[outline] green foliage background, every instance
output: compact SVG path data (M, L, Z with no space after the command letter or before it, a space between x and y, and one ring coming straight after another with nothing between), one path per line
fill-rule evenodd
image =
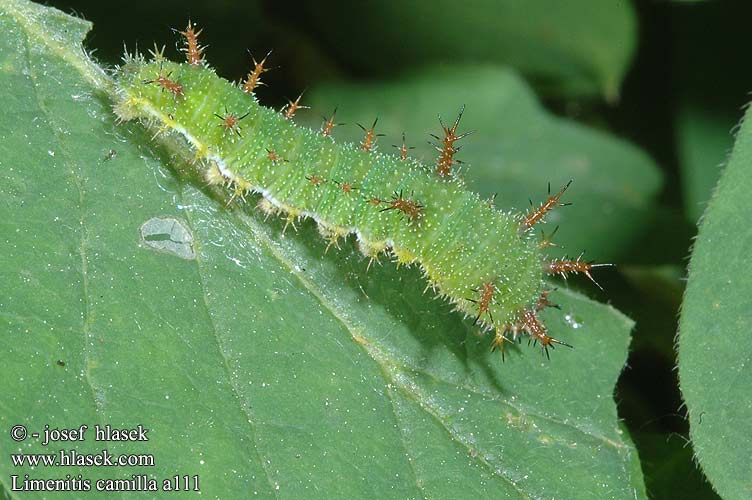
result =
M0 319L5 391L0 414L0 447L7 453L50 451L33 442L13 443L6 432L12 425L76 427L82 423L151 427L149 447L119 444L110 451L155 453L157 468L119 470L115 476L201 474L204 497L348 498L634 498L746 498L751 488L749 379L750 273L750 209L743 202L751 181L748 126L735 130L752 85L744 60L742 33L752 8L741 2L544 1L406 2L134 1L118 5L84 0L52 2L52 6L94 22L88 23L22 0L0 2L0 80L5 88L0 133ZM275 49L259 100L276 108L307 87L301 122L317 128L321 116L338 106L337 140L359 140L358 124L378 117L385 150L405 133L415 155L432 161L426 134L437 131L436 113L448 119L465 103L464 128L476 130L461 152L469 185L506 208L522 209L572 177L568 206L553 213L548 228L561 226L552 255L580 253L617 264L616 271L598 273L605 293L578 279L560 283L554 298L563 308L545 313L552 332L566 332L577 349L557 352L549 363L524 345L511 351L504 366L473 327L426 294L419 273L385 264L369 272L350 244L327 256L311 224L283 238L280 223L260 218L251 207L227 208L223 194L205 189L176 143L155 145L136 124L116 125L111 112L113 89L108 71L118 63L123 47L149 49L156 40L177 58L174 32L190 18L203 26L208 59L221 76L235 81L246 75L251 57ZM59 470L16 468L1 460L0 493L9 498L28 497L10 490L10 474L57 477ZM65 473L113 478L112 471L83 468ZM688 271L687 264L698 221L705 212ZM726 163L728 167L710 203L713 187ZM675 344L679 308L682 312L678 351ZM83 39L95 62L78 49ZM90 441L79 451L98 451Z

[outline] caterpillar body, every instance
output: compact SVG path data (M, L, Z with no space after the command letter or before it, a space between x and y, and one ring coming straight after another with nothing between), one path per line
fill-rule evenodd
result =
M546 275L580 272L589 276L594 264L576 259L546 260L533 226L557 205L566 187L526 215L501 211L466 188L456 169L457 141L468 135L457 133L462 113L450 127L441 122L443 137L436 136L439 155L435 165L426 165L409 157L405 142L396 155L377 150L376 122L366 130L362 144L338 143L332 138L334 115L317 131L293 124L294 113L303 107L298 97L280 112L260 105L252 91L260 84L266 58L256 63L245 82L238 85L217 76L205 62L193 23L182 33L186 40L187 63L170 62L157 50L150 61L139 55L127 56L117 75L118 101L114 110L121 120L139 119L157 134L176 134L192 149L208 183L225 185L233 198L245 201L248 194L260 193L259 207L269 214L280 214L290 226L303 217L314 219L322 236L332 245L354 233L360 251L372 262L388 251L399 264L419 263L430 287L486 331L492 331L496 348L527 335L532 342L541 344L545 353L556 344L570 345L549 335L537 312L549 305Z

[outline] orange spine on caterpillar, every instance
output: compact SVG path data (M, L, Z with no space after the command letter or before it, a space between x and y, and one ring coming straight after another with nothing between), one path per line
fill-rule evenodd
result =
M198 42L198 38L202 31L203 30L195 31L195 25L189 20L185 31L178 32L185 38L185 47L182 49L186 55L188 64L195 66L203 65L203 54L204 48Z
M148 80L150 79L143 80L142 83L147 84L151 84L155 83L160 85L163 89L169 91L177 97L181 98L185 96L182 84L176 81L170 80L171 72L169 72L165 75L162 75L160 70L160 74L154 79Z
M376 118L373 123L371 127L367 129L361 124L356 124L365 132L365 136L363 140L360 145L361 151L368 152L373 150L375 146L377 138L383 136L383 134L375 134L375 128L379 118Z
M545 263L543 268L544 272L554 275L559 275L566 279L569 274L580 273L584 275L594 283L598 288L603 289L592 276L590 272L593 268L602 267L610 267L614 264L602 263L597 263L582 261L583 252L575 259L571 259L567 258L555 260Z
M570 204L566 203L560 203L559 200L571 184L573 180L570 180L558 193L552 196L550 182L548 186L548 195L546 201L542 203L539 207L533 210L524 217L521 224L521 230L524 231L532 227L543 219L546 214L558 206L566 206Z
M436 171L439 177L449 177L452 173L452 168L455 164L462 163L453 156L460 151L461 146L454 146L456 142L470 135L472 131L457 135L457 129L465 108L463 105L452 127L447 127L439 115L439 119L444 135L442 138L432 134L430 135L440 143L434 145L439 152L439 156L437 160Z
M299 109L308 109L308 106L301 105L300 103L303 93L301 93L295 101L288 100L288 104L283 107L282 110L283 115L287 120L291 120Z
M270 69L265 67L267 59L271 54L271 49L259 63L251 54L254 67L249 74L246 80L241 87L244 92L249 94L255 92L253 91L259 86L267 85L261 81L261 75Z
M346 195L348 195L354 191L358 191L360 189L349 182L332 181L339 186L342 192Z
M491 313L490 308L496 288L493 281L483 283L479 291L480 296L478 300L472 299L465 299L478 305L478 313L473 322L473 325L476 325L484 314L488 314L491 321L493 324L493 317Z
M520 319L520 325L529 335L529 342L533 342L534 345L540 344L548 358L549 354L548 348L554 348L556 344L563 345L572 348L573 346L560 340L554 338L548 335L547 329L538 316L534 309L525 309L522 313Z
M402 143L400 146L396 145L391 145L399 151L399 157L401 161L405 161L408 157L409 151L414 149L414 147L408 147L406 143L405 133L403 131L402 136Z
M321 135L325 137L331 137L332 132L334 127L337 126L343 125L343 123L336 123L335 121L337 110L336 106L332 114L328 119L324 117L324 123L321 130Z
M220 125L224 127L226 132L233 133L240 137L242 137L240 130L239 122L248 116L249 112L239 116L233 113L228 112L227 108L225 108L225 114L221 115L216 113L213 115L221 120L221 124Z
M318 177L314 174L315 175L306 176L306 178L311 184L315 186L319 186L327 182L326 181L326 180L319 177Z
M279 154L274 151L267 148L265 148L265 149L267 153L267 157L270 162L274 164L281 161L287 161L280 157Z
M552 290L544 290L533 308L526 308L521 311L515 321L504 324L501 328L497 329L492 345L493 349L500 348L503 360L505 357L505 346L507 342L521 341L521 333L527 333L529 338L529 343L536 345L540 344L543 352L547 358L550 358L549 348L554 349L557 344L572 348L574 346L550 336L546 327L538 316L538 313L547 307L561 308L556 304L551 303L548 297Z
M190 21L183 34L188 65L165 61L160 50L154 50L151 63L140 56L128 58L118 82L120 103L115 108L121 120L140 118L150 128L180 136L194 150L195 166L204 165L206 181L230 189L230 201L244 201L252 192L262 195L258 207L267 215L280 215L285 222L283 232L301 219L313 218L328 244L325 252L349 234L356 234L359 248L372 264L382 254L390 251L398 263L419 263L427 277L427 286L449 301L484 332L494 331L493 347L502 348L526 335L547 357L555 345L572 346L551 336L539 315L545 307L558 307L549 301L550 285L544 277L581 273L594 282L591 269L605 265L573 259L546 260L542 249L551 246L556 229L539 242L532 231L557 207L567 205L560 201L572 181L552 196L550 184L545 202L521 216L497 209L493 199L485 200L467 190L457 170L459 142L472 132L458 132L464 105L450 127L438 116L443 135L433 135L439 154L432 169L409 155L404 133L396 155L377 151L377 118L369 128L359 125L365 134L360 144L338 144L332 137L338 109L314 131L297 126L292 119L301 108L302 93L278 112L261 106L252 94L261 82L269 52L260 62L253 59L253 67L243 84L233 84L218 77L205 62L195 26ZM196 122L196 117L213 116L220 121L212 126Z
M396 210L407 216L409 222L419 219L422 214L425 207L412 199L412 198L404 198L402 191L394 193L392 198L388 200L377 200L381 203L389 203L387 207L380 209L381 212L385 212L391 210Z

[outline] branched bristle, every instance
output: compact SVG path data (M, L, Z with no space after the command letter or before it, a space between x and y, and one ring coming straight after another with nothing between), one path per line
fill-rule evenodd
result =
M371 127L367 129L363 126L359 124L357 124L366 134L360 146L362 151L371 151L375 146L377 138L383 136L383 134L375 134L375 127L378 121L378 116L374 121Z
M439 119L444 135L443 139L432 134L432 137L440 143L434 145L440 154L437 160L437 174L441 177L448 177L452 172L452 168L455 164L460 163L458 160L454 159L454 155L461 149L459 146L455 147L453 143L473 133L472 131L457 135L456 131L466 106L463 105L454 123L451 128L446 126L439 115Z
M326 137L330 137L333 129L336 126L340 126L344 123L335 123L335 119L337 111L337 107L335 107L333 112L330 118L324 117L324 124L322 127L321 132L322 136Z
M274 163L281 162L279 161L287 162L288 160L282 158L278 153L273 150L266 148L267 156L268 160Z
M497 329L494 333L494 337L492 341L491 350L494 351L498 348L501 352L502 358L502 362L505 362L505 347L507 343L513 343L513 340L508 339L505 335L506 331Z
M392 199L388 200L389 206L379 210L383 212L391 210L396 210L407 216L410 221L417 219L422 215L424 207L410 198L404 198L402 192L395 193ZM378 201L383 202L383 199Z
M604 263L596 264L596 263L581 261L583 254L581 254L575 259L569 259L567 258L551 261L545 264L543 268L544 272L555 275L560 275L566 279L570 273L579 273L583 274L595 284L599 289L604 290L590 274L591 269L599 267L610 267L614 264Z
M482 284L479 290L479 298L477 302L478 308L478 315L474 324L479 320L482 315L487 314L493 324L493 317L490 310L490 307L493 302L496 288L492 281L489 281Z
M156 83L160 85L164 91L166 90L172 93L178 98L183 98L185 97L182 84L176 81L170 79L171 73L164 75L160 73L155 79L145 80L141 83L147 84L151 84Z
M155 42L153 49L149 49L149 54L155 62L159 62L160 63L165 60L164 54L165 48L165 44L160 48Z
M554 344L558 344L573 348L573 346L569 344L554 338L548 335L547 329L538 317L536 311L527 309L521 313L520 322L522 327L529 335L536 346L539 342L546 357L550 359L548 348L554 349Z
M225 114L221 115L217 113L214 113L214 116L220 119L222 123L221 124L227 132L234 133L240 137L242 137L240 130L239 122L245 118L250 114L250 111L241 116L237 116L236 114L228 112L225 106Z
M144 59L143 55L138 51L138 46L134 49L133 53L129 53L127 47L124 42L123 47L123 53L122 60L123 64L127 65L133 63L143 63ZM156 49L156 43L155 46Z
M416 149L413 147L408 147L406 144L405 134L403 131L402 136L402 146L394 145L391 146L399 150L399 158L403 161L407 159L409 150Z
M270 50L259 63L256 61L255 57L251 54L252 61L254 66L241 88L246 93L251 93L259 86L265 85L266 84L260 80L261 76L264 72L269 71L269 68L265 68L265 64L272 51Z
M327 180L320 178L315 175L310 175L312 176L306 176L306 178L312 185L317 186L324 184Z
M195 31L195 25L189 20L185 31L178 32L185 38L185 46L182 50L186 53L187 61L190 65L197 66L203 64L203 55L204 47L200 46L198 42L198 37L203 30Z
M573 181L571 179L558 193L552 196L550 193L550 183L548 189L548 196L545 202L525 216L522 220L520 225L520 229L523 233L528 230L543 219L548 212L558 206L565 206L569 204L560 203L559 200L564 193Z
M289 100L288 104L283 107L282 110L284 117L289 120L293 118L298 109L307 109L310 107L301 105L300 101L305 90L298 97L295 101Z
M541 294L535 306L535 311L540 311L547 307L551 307L555 308L560 309L560 306L551 302L547 296L554 290L544 290Z
M552 242L552 241L559 228L558 224L553 231L548 235L541 231L541 241L539 244L539 248L555 247L559 246Z

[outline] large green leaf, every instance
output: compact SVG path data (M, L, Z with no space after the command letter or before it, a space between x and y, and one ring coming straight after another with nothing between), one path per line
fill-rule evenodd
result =
M461 142L464 146L456 157L467 163L465 174L470 186L479 193L489 197L497 193L496 204L505 209L529 210L529 201L539 202L545 199L548 182L554 191L574 180L563 201L572 202L572 206L555 209L548 217L545 231L550 234L556 225L561 226L554 241L562 247L553 249L554 254L579 254L584 248L593 259L618 261L624 258L630 242L646 228L654 208L654 199L661 186L661 174L648 156L626 142L567 120L552 116L543 109L525 83L512 71L488 66L459 66L430 69L387 82L374 84L332 84L313 89L308 100L315 111L329 112L338 105L337 118L348 125L335 129L335 135L354 141L362 141L362 132L354 123L369 125L379 116L378 129L388 135L380 140L382 150L390 150L392 144L401 144L401 132L405 131L408 143L417 148L409 153L433 165L438 154L428 142L429 133L439 134L441 129L435 113L439 112L445 122L453 122L462 104L467 106L458 131L476 131Z
M644 498L636 453L618 424L611 391L625 361L631 321L611 308L564 290L551 297L563 307L544 315L553 333L577 345L575 350L557 350L550 362L527 346L510 349L504 366L482 337L445 304L424 294L419 272L385 263L366 272L364 259L349 246L327 255L311 223L283 238L279 222L265 222L246 207L228 209L188 174L164 169L138 125L116 125L109 109L110 82L78 49L88 24L21 0L11 0L0 6L1 83L5 89L0 164L0 279L5 293L0 301L3 396L0 423L5 460L0 461L2 491L13 499L11 474L50 478L81 474L86 478L124 478L143 473L160 480L178 474L199 474L204 497L329 498L540 498ZM110 424L118 428L143 425L150 430L148 443L76 442L44 446L35 438L15 444L6 431L18 423L40 433L45 425L62 428ZM82 454L106 448L114 453L153 453L155 467L11 467L6 454L50 452L74 448Z
M752 380L750 368L751 345L746 339L752 320L750 301L752 294L749 249L752 244L752 232L748 223L752 218L752 208L745 201L752 187L752 120L748 111L728 163L705 213L693 251L680 324L679 351L679 369L680 383L690 416L690 432L696 455L706 475L723 498L748 498L752 487L752 463L749 459L749 451L752 447L752 403L747 396Z
M436 61L455 64L461 61L498 62L514 66L535 81L541 89L550 93L572 95L587 95L598 94L612 100L618 97L621 82L628 68L636 40L636 19L630 3L611 0L572 0L565 2L523 2L516 0L478 0L471 2L440 0L429 2L408 2L391 0L363 3L344 1L319 2L310 0L303 3L312 24L328 43L328 50L346 60L361 71L391 75L397 70Z

